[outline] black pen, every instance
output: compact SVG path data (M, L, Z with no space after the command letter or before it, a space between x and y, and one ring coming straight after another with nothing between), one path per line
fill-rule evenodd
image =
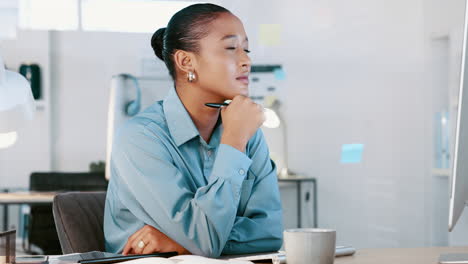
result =
M224 106L228 106L230 104L225 102L223 103L205 103L206 106L214 108L220 108Z

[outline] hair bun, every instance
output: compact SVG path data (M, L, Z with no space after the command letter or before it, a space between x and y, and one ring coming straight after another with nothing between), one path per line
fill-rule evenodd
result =
M154 33L151 39L151 45L153 49L156 56L160 59L164 61L163 54L163 44L164 34L166 30L166 28L160 28Z

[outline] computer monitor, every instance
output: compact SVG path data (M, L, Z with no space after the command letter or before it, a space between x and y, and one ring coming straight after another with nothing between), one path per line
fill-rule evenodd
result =
M466 58L467 42L468 5L465 5L465 14L463 34L462 58L459 88L459 98L458 111L456 125L455 142L452 171L449 207L449 231L453 230L467 203L468 199L468 67Z
M468 4L465 4L465 14L463 32L462 57L459 88L459 100L455 134L455 142L452 171L451 182L449 205L449 223L448 228L450 232L453 230L463 211L468 201L468 67L466 58L467 46L468 12ZM443 264L464 263L468 263L468 253L451 253L440 255L439 263Z

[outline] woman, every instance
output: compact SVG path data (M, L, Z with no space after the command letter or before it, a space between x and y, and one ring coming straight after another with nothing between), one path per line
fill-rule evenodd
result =
M111 178L107 195L104 228L107 251L129 254L176 251L180 254L194 254L217 258L220 254L236 254L279 250L282 244L282 214L275 166L271 159L260 127L264 120L262 108L247 97L251 63L248 53L248 40L241 21L225 8L211 4L195 4L181 10L172 17L166 28L158 29L150 40L155 54L164 61L175 84L165 99L157 102L125 124L118 132L114 143L111 164ZM205 103L219 103L232 98L230 105L219 109L206 107Z

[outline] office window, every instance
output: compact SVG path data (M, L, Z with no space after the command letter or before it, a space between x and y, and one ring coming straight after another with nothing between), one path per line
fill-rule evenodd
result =
M18 4L16 0L2 0L0 3L0 39L14 39L16 36L16 31L18 16Z
M45 30L77 30L79 25L79 4L78 0L19 0L19 26L24 29Z
M166 26L173 14L185 7L195 3L194 1L154 1L132 0L82 0L81 4L82 26L82 30L97 31L132 32L153 33L155 29Z

